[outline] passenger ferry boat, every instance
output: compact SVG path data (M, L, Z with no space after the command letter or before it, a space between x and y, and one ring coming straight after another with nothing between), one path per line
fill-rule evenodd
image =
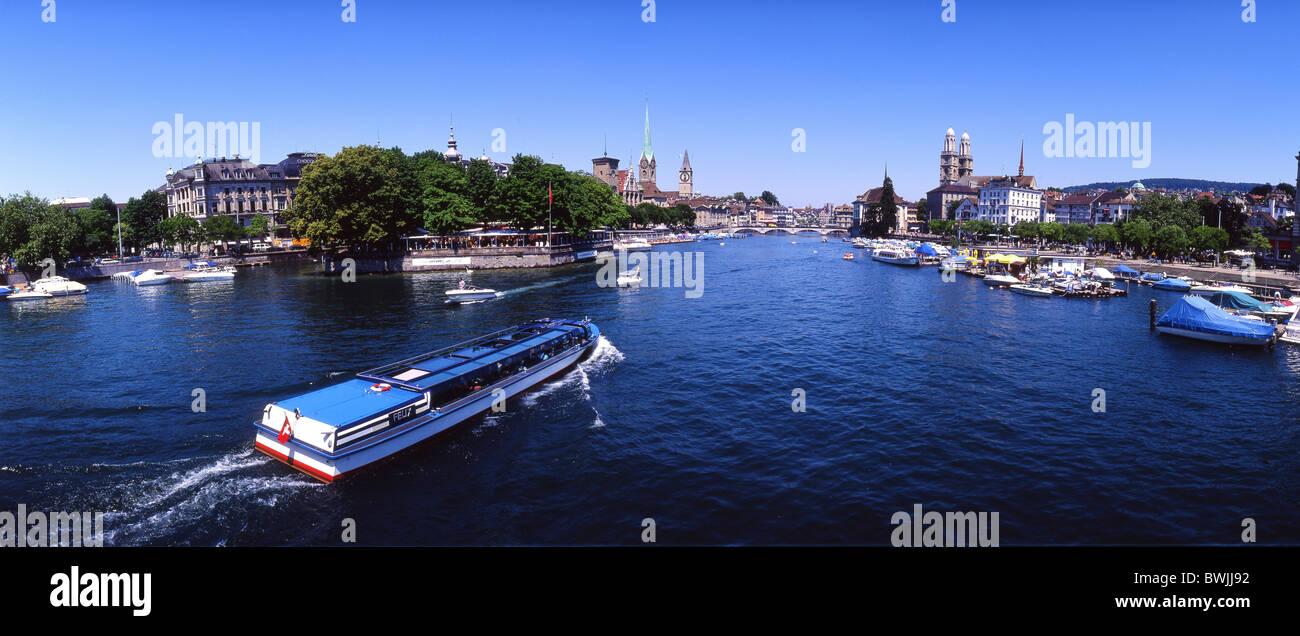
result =
M889 248L878 248L873 251L873 260L896 265L909 266L918 266L920 261L919 257L915 254L909 254L901 249Z
M255 449L327 483L432 437L490 409L497 396L510 398L563 373L593 350L600 335L597 326L586 319L580 321L541 319L489 334L482 337L363 372L345 382L267 405L256 427Z

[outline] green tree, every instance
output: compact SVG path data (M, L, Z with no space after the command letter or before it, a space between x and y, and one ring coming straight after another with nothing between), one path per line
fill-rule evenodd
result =
M250 239L250 244L257 239L263 239L269 234L271 222L270 217L262 214L256 214L250 221L249 225L244 229L246 238Z
M1062 224L1054 222L1048 222L1041 225L1040 230L1040 235L1046 242L1059 242L1063 240L1065 235L1064 228Z
M205 239L211 243L221 242L224 252L229 241L237 241L245 237L244 229L228 215L210 216L202 225Z
M413 231L420 222L421 193L415 173L415 159L406 156L399 148L383 149L373 146L344 147L334 157L324 156L304 168L292 208L284 213L290 229L295 235L310 238L313 247L328 248L339 246L384 246Z
M479 159L470 162L465 172L466 176L466 188L464 194L473 209L473 215L476 219L486 221L491 200L495 190L498 177L495 169L489 162Z
M1229 238L1227 232L1220 228L1204 225L1196 227L1189 237L1191 247L1200 252L1212 251L1219 252L1226 250L1229 244Z
M1064 226L1063 230L1064 242L1071 244L1076 245L1085 243L1089 236L1091 229L1088 225L1081 223L1070 223Z
M422 225L424 229L439 235L451 235L470 227L478 220L474 205L468 196L469 182L467 171L458 163L449 162L436 153L422 154L418 157L417 180L422 190ZM491 197L490 193L484 197L485 202Z
M1124 243L1136 250L1142 251L1151 245L1152 236L1153 234L1151 224L1144 219L1138 218L1129 220L1125 223L1121 231L1121 237Z
M1112 245L1119 242L1119 234L1114 225L1108 224L1098 224L1092 228L1090 236L1095 243L1107 245Z
M1189 241L1186 233L1179 225L1166 225L1157 231L1154 238L1154 246L1157 252L1166 257L1171 257L1184 253L1189 245Z
M93 207L76 210L71 213L77 228L77 238L72 247L73 253L84 255L92 255L103 254L116 251L117 244L116 237L113 233L114 225L115 207L112 216L107 209L97 207Z
M740 201L747 201L749 200L745 194L745 193L741 191L737 191L731 195L731 198Z
M760 199L769 207L775 207L779 205L779 199L771 192L765 189L760 196Z
M1258 228L1250 227L1243 233L1242 240L1242 245L1253 251L1266 251L1271 249L1271 243L1261 232Z
M179 246L183 252L190 252L191 248L203 242L203 229L198 220L185 214L179 214L166 219L160 224L165 244Z
M139 198L133 197L129 199L121 214L121 222L131 231L123 233L123 241L126 246L138 250L160 242L162 238L159 225L167 216L168 211L165 195L153 189L145 191Z

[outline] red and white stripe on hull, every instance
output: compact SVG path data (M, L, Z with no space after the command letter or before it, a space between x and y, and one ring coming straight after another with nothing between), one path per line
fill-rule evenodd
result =
M330 483L365 466L380 461L415 445L491 409L495 397L491 392L498 388L503 389L506 398L514 397L568 370L597 345L594 339L589 344L557 356L521 375L516 375L484 388L473 398L449 410L416 418L374 437L380 441L369 440L358 442L356 449L348 449L334 457L292 446L294 440L283 443L264 429L257 431L254 448L325 483Z

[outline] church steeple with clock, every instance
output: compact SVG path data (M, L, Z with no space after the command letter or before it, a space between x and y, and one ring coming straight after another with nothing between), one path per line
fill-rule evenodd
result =
M678 193L680 198L691 198L693 191L693 170L690 164L688 152L684 150L682 167L679 172L679 188Z

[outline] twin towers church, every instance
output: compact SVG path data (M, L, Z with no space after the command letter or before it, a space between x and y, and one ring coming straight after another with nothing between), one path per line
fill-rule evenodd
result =
M661 191L657 184L657 164L651 142L648 105L646 109L643 151L635 173L630 162L627 170L618 170L619 159L604 156L593 159L593 175L619 193L627 205L635 205L645 202L666 206L691 199L693 195L693 171L690 164L688 153L683 152L683 161L677 176L678 184L676 191Z

